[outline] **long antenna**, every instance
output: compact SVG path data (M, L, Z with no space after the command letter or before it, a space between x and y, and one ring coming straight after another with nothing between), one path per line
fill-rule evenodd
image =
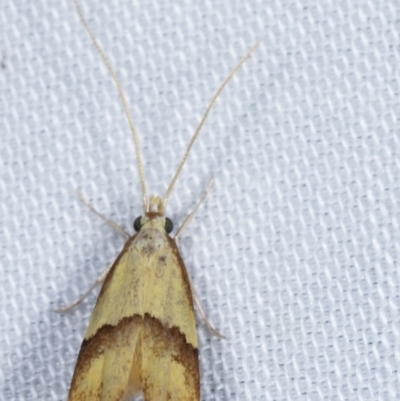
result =
M136 155L139 174L142 190L142 196L143 208L144 214L147 210L147 201L146 186L144 178L144 173L142 159L140 152L139 142L135 127L134 125L122 87L109 61L96 39L94 35L90 29L84 17L81 9L77 0L74 0L75 5L82 23L89 35L94 45L102 59L116 86L122 103L123 108L127 118L132 133L135 149Z
M253 52L259 45L261 41L259 40L250 49L229 74L225 79L216 92L209 103L203 116L190 141L188 145L181 161L171 182L164 196L163 201L163 210L164 210L169 197L175 183L188 157L190 151L204 123L207 118L210 111L216 100L228 82L250 56Z

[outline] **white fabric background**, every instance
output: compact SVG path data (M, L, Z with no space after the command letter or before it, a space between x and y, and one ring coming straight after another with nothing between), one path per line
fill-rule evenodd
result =
M210 321L230 339L225 342L214 337L199 323L202 400L391 400L400 399L400 267L400 142L399 138L400 4L397 0L265 1L115 1L83 3L84 13L123 83L140 137L149 193L163 194L190 137L211 96L232 67L259 37L263 43L228 86L212 111L170 199L168 213L177 227L199 198L211 175L217 181L202 209L184 233L180 248ZM0 158L0 254L1 267L0 316L0 400L65 400L81 341L97 294L70 313L58 316L52 310L78 298L121 250L124 240L78 202L74 189L80 188L98 209L128 230L141 210L140 189L131 137L115 88L81 24L71 0L58 1L4 1L0 8Z

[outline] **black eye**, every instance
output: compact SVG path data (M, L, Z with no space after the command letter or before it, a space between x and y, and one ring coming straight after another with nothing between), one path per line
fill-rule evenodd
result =
M133 225L135 231L137 232L141 229L142 225L141 220L142 216L140 216L136 218Z
M172 232L173 228L173 224L171 220L169 218L165 218L165 229L168 234Z

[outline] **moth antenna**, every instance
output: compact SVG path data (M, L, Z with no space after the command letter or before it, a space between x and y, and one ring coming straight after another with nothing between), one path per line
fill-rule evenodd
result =
M210 111L218 97L226 85L229 81L240 68L253 52L260 44L261 40L259 40L250 49L229 74L222 83L212 98L207 107L187 147L182 159L168 188L163 198L163 208L164 210L169 197L175 183L188 157L190 151L204 123L207 118Z
M177 231L174 237L175 240L177 240L183 230L190 222L192 220L198 209L205 199L214 182L214 178L212 177L209 182L201 198L198 202L193 210L187 216Z
M102 59L107 69L113 80L119 94L126 117L132 133L135 149L140 180L141 184L142 192L142 198L144 214L147 210L147 201L146 186L144 178L144 171L143 167L142 158L140 152L139 142L137 134L128 106L122 87L107 57L103 51L91 30L88 25L84 17L78 1L74 0L75 5L77 9L78 14L82 23L91 39L95 47Z

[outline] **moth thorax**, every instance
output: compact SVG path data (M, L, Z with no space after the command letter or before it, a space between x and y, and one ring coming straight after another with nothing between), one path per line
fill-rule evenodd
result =
M148 212L153 212L162 215L164 214L164 209L162 199L158 196L151 196L150 199L149 203Z

